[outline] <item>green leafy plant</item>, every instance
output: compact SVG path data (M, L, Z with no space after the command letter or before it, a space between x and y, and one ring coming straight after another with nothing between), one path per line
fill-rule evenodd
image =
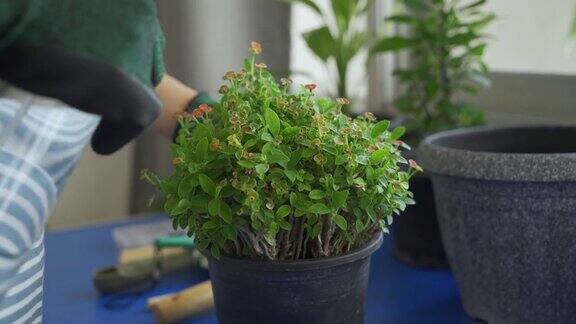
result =
M187 229L189 235L194 235L200 249L209 249L214 256L222 254L251 258L291 260L337 255L351 250L369 241L380 231L387 232L393 216L413 202L407 180L421 168L413 161L407 161L400 155L400 148L407 146L399 140L404 131L401 127L388 131L389 121L375 123L372 115L351 119L341 113L341 107L349 102L342 97L336 102L314 96L315 85L305 85L295 94L289 93L290 80L284 78L279 85L263 63L255 63L256 56L261 50L257 43L252 43L252 56L245 61L245 68L238 72L228 72L225 77L229 84L221 87L222 101L213 108L205 105L179 118L181 129L172 150L176 171L163 180L149 173L144 175L167 195L165 210L171 215L175 227Z
M368 49L370 39L365 27L360 24L361 20L366 17L366 15L375 0L331 0L331 12L325 12L314 0L283 0L285 1L304 4L308 7L320 17L322 21L322 25L303 34L304 39L311 50L318 58L324 62L328 69L333 71L337 78L335 82L336 94L339 97L349 98L348 87L348 75L350 63L359 53L362 48Z
M482 87L489 86L488 69L482 59L486 49L486 36L482 31L495 18L494 14L485 12L480 9L486 0L473 1L459 0L403 0L407 13L389 16L386 20L402 25L408 26L411 35L407 37L397 36L385 37L379 40L371 49L372 54L410 49L410 67L396 70L395 74L401 84L405 85L405 92L396 101L397 108L410 119L408 125L410 131L421 136L442 130L476 125L484 123L484 116L480 110L468 103L455 100L455 96L462 92L474 94Z

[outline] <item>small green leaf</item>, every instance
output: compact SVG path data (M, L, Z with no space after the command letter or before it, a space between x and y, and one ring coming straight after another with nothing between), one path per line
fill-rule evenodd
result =
M383 120L374 125L374 126L371 131L371 136L372 138L376 138L380 136L383 132L387 130L390 125L390 121L388 120Z
M302 157L302 150L296 150L295 152L294 150L290 156L290 160L288 163L287 167L291 169L296 167L296 166L301 159Z
M370 155L370 162L374 164L374 163L378 163L391 153L388 151L384 149L382 149L374 152Z
M203 137L198 143L196 147L196 157L200 159L201 161L205 161L207 159L208 155L208 139L207 137Z
M226 239L233 241L235 241L237 237L237 233L236 229L232 226L231 225L227 225L222 228L222 233Z
M343 191L339 191L335 192L332 196L332 207L335 208L339 208L343 206L347 201L349 195L349 191L345 190Z
M243 146L246 150L247 149L257 144L258 142L258 140L256 139L251 139L247 141L246 142Z
M174 215L178 215L184 213L190 206L190 201L187 199L181 199L175 207L175 208L172 209L171 214Z
M297 194L293 192L290 195L289 199L291 206L296 207L298 206L298 201Z
M214 258L219 259L220 257L220 249L214 244L212 244L210 248L211 253Z
M288 162L289 162L290 158L285 154L281 151L277 150L273 150L267 155L267 159L269 163L277 163L282 165Z
M359 219L357 219L355 223L355 228L358 233L362 232L364 230L364 226L361 220Z
M285 229L283 230L290 231L292 228L292 224L284 220L282 220L279 224L280 228Z
M292 183L293 182L296 180L297 174L295 171L291 170L285 170L284 173Z
M342 155L338 155L335 159L335 165L341 165L345 163L346 161L346 157Z
M281 205L276 212L276 215L281 218L287 217L291 212L291 208L287 205Z
M261 139L268 142L273 142L274 140L274 139L271 134L266 131L264 131L261 135Z
M283 130L283 135L288 137L296 135L300 130L300 128L299 127L291 126L293 127L288 127Z
M216 188L216 186L212 179L206 175L201 173L200 175L199 173L199 179L200 185L203 190L203 191L212 196L215 196Z
M343 216L339 215L334 215L333 218L335 224L342 230L347 230L348 226L348 224L346 220Z
M220 213L220 200L218 199L214 199L210 201L208 205L208 211L210 215L214 216L218 216Z
M274 137L278 137L278 136L280 132L280 120L277 114L272 109L268 108L266 108L264 114L265 119L267 127L273 135Z
M227 223L232 223L232 217L233 217L231 208L225 201L221 201L220 204L220 212L219 214L222 219Z
M406 130L405 127L397 127L392 131L390 136L391 140L396 140L403 136Z
M316 200L323 199L326 195L327 194L323 191L319 190L313 190L309 193L309 197L314 200Z
M308 211L312 213L321 214L329 214L331 211L325 204L321 203L315 203L310 206L309 205Z
M263 176L269 169L269 165L267 164L259 164L255 166L256 172L261 176Z
M218 222L212 219L207 221L202 225L202 229L205 230L209 230L214 229L218 227L220 227L219 226Z
M254 163L249 161L243 160L241 160L237 162L238 165L243 167L246 168L253 168L257 165Z

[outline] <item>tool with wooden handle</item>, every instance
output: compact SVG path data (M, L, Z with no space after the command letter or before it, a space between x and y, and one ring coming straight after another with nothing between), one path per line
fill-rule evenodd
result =
M146 249L140 250L127 256L123 253L123 258L131 259L131 262L120 262L117 266L107 267L96 271L93 275L93 280L95 288L102 293L111 294L148 290L152 288L160 278L162 274L174 271L180 269L190 268L194 266L206 267L206 260L198 251L194 250L195 243L193 239L186 236L170 236L157 239L151 255L146 255ZM173 253L175 248L184 249L177 253ZM163 253L164 250L173 251L170 253Z
M148 301L148 306L154 314L157 323L173 323L210 311L214 306L212 288L210 280L173 294L169 294L151 298Z

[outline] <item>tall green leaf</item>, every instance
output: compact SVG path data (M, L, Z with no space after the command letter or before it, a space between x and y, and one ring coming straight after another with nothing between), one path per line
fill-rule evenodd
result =
M216 186L212 179L206 175L204 174L199 174L199 181L200 185L203 190L203 191L212 196L215 196L216 190Z
M324 26L319 28L309 31L303 34L304 39L309 47L314 53L318 57L324 61L326 61L332 56L336 53L336 43L328 27Z
M355 13L358 2L358 0L331 0L331 4L334 15L339 29L342 34L346 32L350 24L351 20Z
M271 133L276 137L279 135L280 131L280 120L277 114L272 109L268 108L267 107L264 113L266 124Z
M377 42L371 49L372 54L378 53L382 53L391 51L395 51L405 49L412 47L418 43L418 39L414 39L397 36L392 37L384 38Z

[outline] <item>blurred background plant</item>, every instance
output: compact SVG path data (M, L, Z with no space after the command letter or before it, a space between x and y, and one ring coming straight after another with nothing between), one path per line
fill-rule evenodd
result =
M409 67L396 69L394 74L404 89L395 102L399 112L407 117L407 126L410 133L418 139L427 134L448 129L478 125L484 122L483 112L468 102L457 101L456 94L463 92L475 95L480 88L489 86L488 69L483 59L486 48L487 35L483 33L484 28L495 19L495 14L481 10L486 0L471 1L455 0L402 0L402 13L390 16L385 20L407 27L408 36L397 35L381 37L371 49L371 55L405 50L409 51Z
M324 10L315 0L281 0L287 2L300 3L308 7L320 17L322 24L318 27L308 31L302 35L308 47L325 65L330 75L335 76L332 97L338 97L350 98L349 87L350 81L348 75L351 61L359 54L361 50L369 47L371 39L365 21L367 15L375 0L330 0L330 11Z

